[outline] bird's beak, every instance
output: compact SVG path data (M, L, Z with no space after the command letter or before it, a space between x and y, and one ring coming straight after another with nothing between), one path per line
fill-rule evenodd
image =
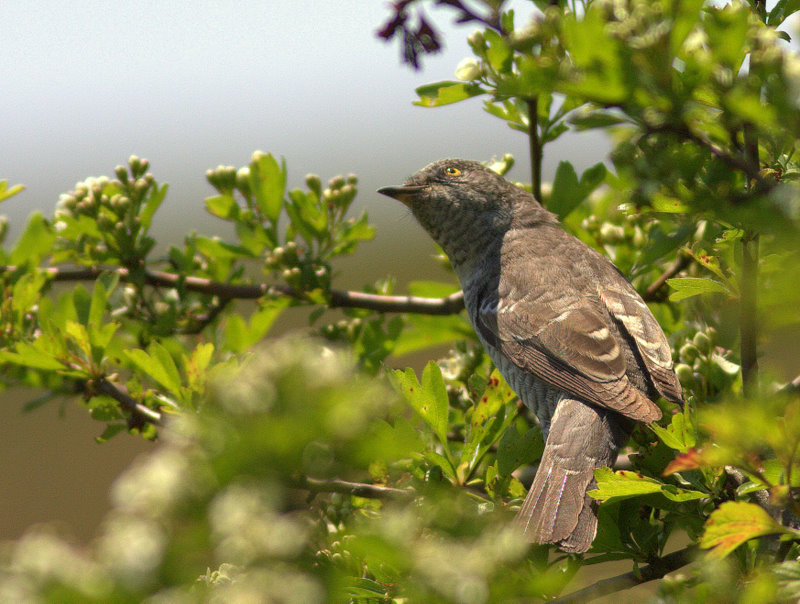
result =
M409 206L415 196L425 188L423 186L407 185L405 186L393 186L383 187L377 190L378 193L388 196L400 201L406 205Z

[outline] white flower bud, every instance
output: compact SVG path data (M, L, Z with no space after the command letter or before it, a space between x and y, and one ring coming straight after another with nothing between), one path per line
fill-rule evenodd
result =
M474 58L469 57L462 60L457 67L455 71L455 76L458 80L465 81L470 81L475 79L480 76L481 72L480 66Z

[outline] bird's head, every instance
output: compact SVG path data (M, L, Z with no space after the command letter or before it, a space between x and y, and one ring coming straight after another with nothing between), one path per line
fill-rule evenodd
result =
M398 200L407 205L420 223L455 262L457 257L480 251L488 243L499 243L521 213L535 212L547 214L529 193L517 187L496 173L477 162L458 159L447 159L432 163L413 175L401 186L382 187L378 192Z

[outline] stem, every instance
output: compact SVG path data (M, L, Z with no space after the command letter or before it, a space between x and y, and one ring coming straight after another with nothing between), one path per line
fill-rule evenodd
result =
M574 603L583 603L609 594L627 589L648 581L662 578L667 574L691 562L693 556L696 550L692 547L688 547L655 560L650 564L640 569L638 573L631 572L597 582L585 588L556 600L559 604Z
M97 394L104 394L119 402L122 407L131 413L131 421L129 421L129 427L139 427L144 423L151 423L157 425L162 425L162 415L158 412L147 407L141 404L108 380L104 378L94 384L94 388Z
M672 278L690 264L691 257L683 253L679 253L676 259L642 294L643 301L653 301L657 299L659 290L665 285L666 281Z
M367 498L390 500L406 500L415 497L416 491L412 489L401 489L372 484L358 483L335 479L319 479L302 476L296 476L293 480L295 488L307 490L315 493L320 492L333 492Z
M537 96L527 100L528 112L528 130L532 179L533 196L541 205L542 201L541 178L542 168L542 148L539 137L538 126L538 101Z
M757 343L757 322L756 318L757 302L759 247L759 237L757 233L753 233L742 239L742 262L740 312L740 355L742 366L742 373L743 389L746 394L752 392L757 382L758 376Z

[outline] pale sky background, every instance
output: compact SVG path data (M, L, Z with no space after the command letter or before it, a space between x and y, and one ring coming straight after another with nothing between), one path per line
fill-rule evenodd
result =
M376 0L329 2L219 2L179 0L131 3L96 0L63 1L4 2L0 14L0 73L4 77L0 108L0 178L27 185L27 190L0 208L12 220L12 241L32 208L51 212L59 195L89 175L109 174L132 153L149 159L156 179L171 185L153 232L177 242L191 229L215 235L221 224L204 212L202 200L213 192L203 177L206 170L220 164L245 165L253 150L260 149L287 158L291 186L301 186L304 174L315 171L325 180L336 174L354 172L362 179L355 209L367 208L379 228L377 245L386 245L395 259L412 234L415 251L430 253L423 234L411 220L398 222L408 210L373 192L380 186L397 183L431 161L451 156L482 160L511 151L519 160L512 177L529 181L526 137L484 112L478 99L434 110L413 106L416 86L453 77L455 66L470 53L465 38L477 25L454 27L452 11L431 9L427 12L445 30L445 52L425 58L420 73L400 63L399 42L385 43L374 34L389 16L388 2ZM579 170L601 159L608 149L600 135L582 135L580 143L566 139L549 147L544 166L545 177L551 177L559 160L571 159ZM533 3L517 0L518 24L530 19ZM370 282L386 273L368 274Z

